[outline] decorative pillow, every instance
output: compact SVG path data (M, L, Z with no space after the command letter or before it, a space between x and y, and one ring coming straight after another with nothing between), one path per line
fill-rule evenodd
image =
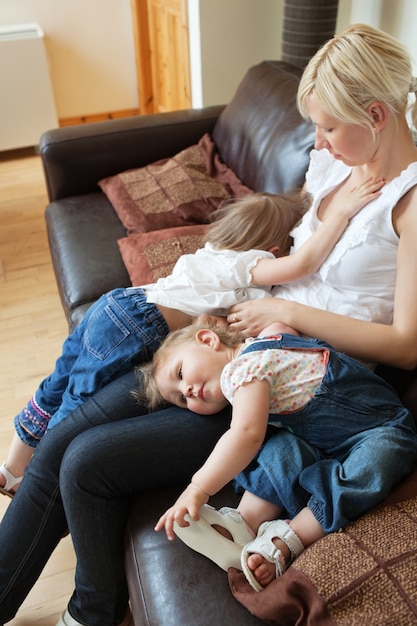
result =
M138 286L156 282L158 278L163 277L171 273L173 267L180 256L184 254L194 253L198 248L202 247L202 242L207 226L202 224L190 226L163 229L141 234L135 234L118 240L118 245L132 284Z
M205 134L197 144L185 149L173 157L162 160L138 169L134 169L100 180L98 184L111 203L129 234L138 233L193 224L208 223L210 213L215 210L223 199L230 196L241 197L251 192L220 159L214 143L209 135Z
M229 582L234 596L252 613L269 624L280 626L294 624L329 626L379 626L383 624L413 625L417 623L417 470L385 500L386 506L380 506L347 527L341 532L328 535L305 550L284 574L259 593L252 589L242 573L235 569L229 569ZM402 495L410 498L399 502L395 501Z

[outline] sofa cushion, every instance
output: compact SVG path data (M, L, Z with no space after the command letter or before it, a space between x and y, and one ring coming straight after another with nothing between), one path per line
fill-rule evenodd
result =
M278 193L303 184L309 161L309 154L314 144L314 126L308 121L303 120L294 106L301 70L289 64L275 61L264 61L248 70L232 99L220 115L213 132L213 137L221 158L245 184L255 191L266 191L272 193Z
M195 253L198 248L202 247L203 237L208 225L199 224L190 226L162 229L140 234L133 234L118 240L118 243L124 263L129 275L132 285L138 286L156 282L159 278L164 277L171 273L176 262L181 255Z
M223 199L232 196L242 196L252 191L243 185L230 168L220 161L215 145L209 135L205 134L197 144L189 147L172 157L164 159L141 168L126 171L99 181L99 185L110 201L129 234L193 224L208 223L210 214L215 210Z
M395 489L382 504L357 521L349 525L341 532L328 535L305 550L285 573L258 594L250 587L242 573L233 569L229 570L229 580L233 594L251 613L273 625L296 624L332 626L349 624L349 626L379 626L383 624L415 624L417 620L417 469Z

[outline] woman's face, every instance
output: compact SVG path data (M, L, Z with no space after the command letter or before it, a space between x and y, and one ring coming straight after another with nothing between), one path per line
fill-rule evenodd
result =
M318 103L314 95L311 95L308 102L309 115L315 126L315 148L319 150L326 148L335 158L343 161L346 165L353 166L361 165L371 162L376 153L377 145L370 130L358 125L344 123L337 120L324 111Z
M209 415L217 413L228 405L227 401L221 391L220 382L221 373L228 360L224 351L217 349L218 344L207 341L192 340L186 343L175 351L170 350L163 362L155 374L155 379L160 392L164 399L172 404L188 409L201 415Z

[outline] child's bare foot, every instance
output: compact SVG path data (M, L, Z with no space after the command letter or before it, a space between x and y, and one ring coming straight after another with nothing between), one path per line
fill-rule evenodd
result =
M275 563L269 561L260 554L255 553L248 555L247 564L255 578L262 587L265 587L271 583L276 577L276 567ZM289 549L283 541L278 538L273 538L272 542L281 553L278 557L280 562L282 571L286 569L291 560L291 554Z
M276 520L261 524L256 539L249 543L243 548L241 562L243 571L249 583L256 591L260 591L277 577L283 574L292 561L304 550L304 545L290 525L282 520Z

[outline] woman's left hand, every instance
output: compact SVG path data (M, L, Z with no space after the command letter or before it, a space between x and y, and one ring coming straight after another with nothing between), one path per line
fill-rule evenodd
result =
M208 502L209 496L196 485L190 483L177 500L174 505L165 512L158 521L155 527L155 531L161 531L165 526L165 531L168 539L172 540L176 536L173 529L175 521L180 527L185 527L189 525L184 516L188 513L193 520L199 520L199 511L201 507Z

